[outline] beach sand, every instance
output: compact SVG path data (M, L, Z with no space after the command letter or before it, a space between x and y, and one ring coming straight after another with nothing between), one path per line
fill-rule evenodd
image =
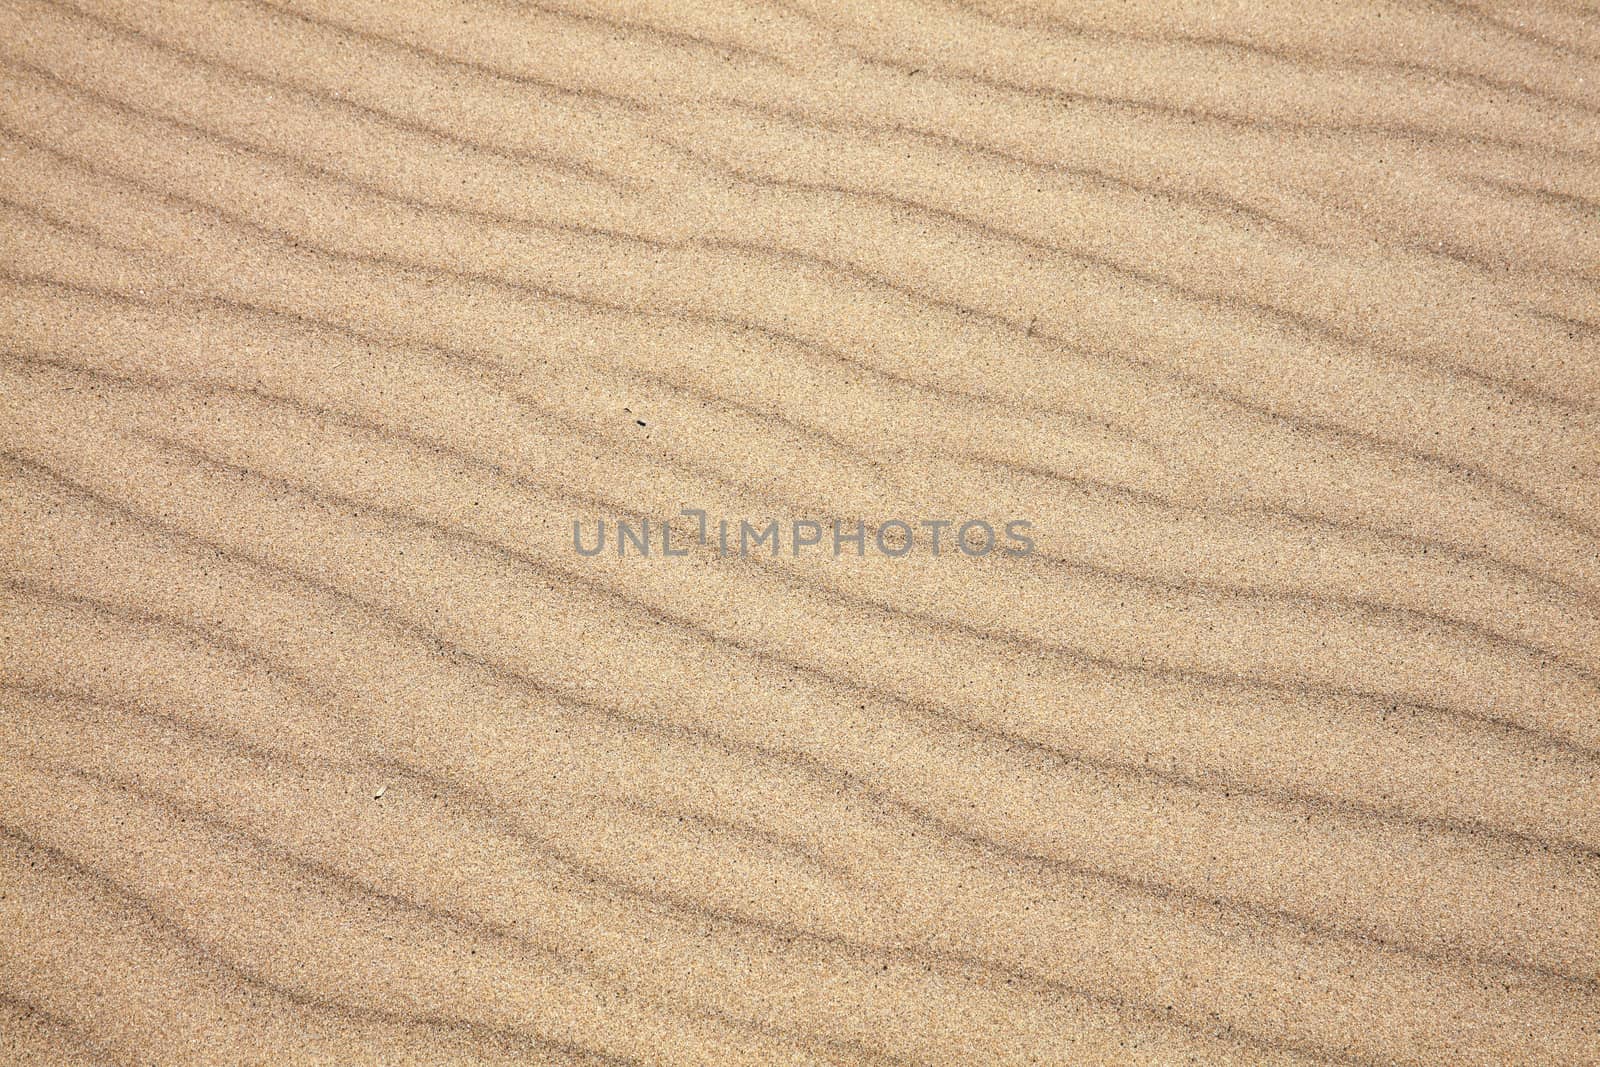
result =
M5 0L0 6L0 553L0 1062L24 1064L866 1063L933 1064L1600 1063L1600 13L1582 3L1171 4L912 0L471 0Z

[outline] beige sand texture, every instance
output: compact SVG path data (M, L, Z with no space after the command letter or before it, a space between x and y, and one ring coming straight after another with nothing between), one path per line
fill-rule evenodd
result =
M0 552L0 1064L1600 1064L1600 14L1590 3L889 0L0 0ZM1032 554L931 552L925 527L897 559L871 539L930 518L1031 522ZM679 557L575 553L573 525L671 519ZM790 549L794 520L864 527L870 552ZM716 521L786 524L781 552L720 553Z

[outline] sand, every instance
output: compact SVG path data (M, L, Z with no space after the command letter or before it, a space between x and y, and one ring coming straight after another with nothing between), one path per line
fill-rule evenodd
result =
M0 553L0 1061L19 1064L872 1063L971 1064L1600 1063L1600 15L1582 3L1177 4L900 0L506 2L7 0L0 8Z

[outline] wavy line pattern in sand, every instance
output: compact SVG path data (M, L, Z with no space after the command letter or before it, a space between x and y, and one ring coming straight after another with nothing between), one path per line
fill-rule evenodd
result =
M0 694L0 1059L35 1062L1166 1063L1600 1063L1600 226L1600 35L1569 7L1439 3L1226 12L1201 5L784 0L729 3L11 0L0 6L0 320L5 637ZM569 551L573 519L672 516L686 504L749 519L1028 516L1040 550L1028 559L909 558L583 559Z

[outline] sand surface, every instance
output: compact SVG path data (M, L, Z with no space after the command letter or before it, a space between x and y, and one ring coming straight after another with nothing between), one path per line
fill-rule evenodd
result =
M1388 1064L1600 1063L1600 14L1591 3L572 0L2 0L0 20L0 1062L23 1064ZM599 523L651 524L650 554L578 553ZM780 544L738 552L739 531L773 521Z

